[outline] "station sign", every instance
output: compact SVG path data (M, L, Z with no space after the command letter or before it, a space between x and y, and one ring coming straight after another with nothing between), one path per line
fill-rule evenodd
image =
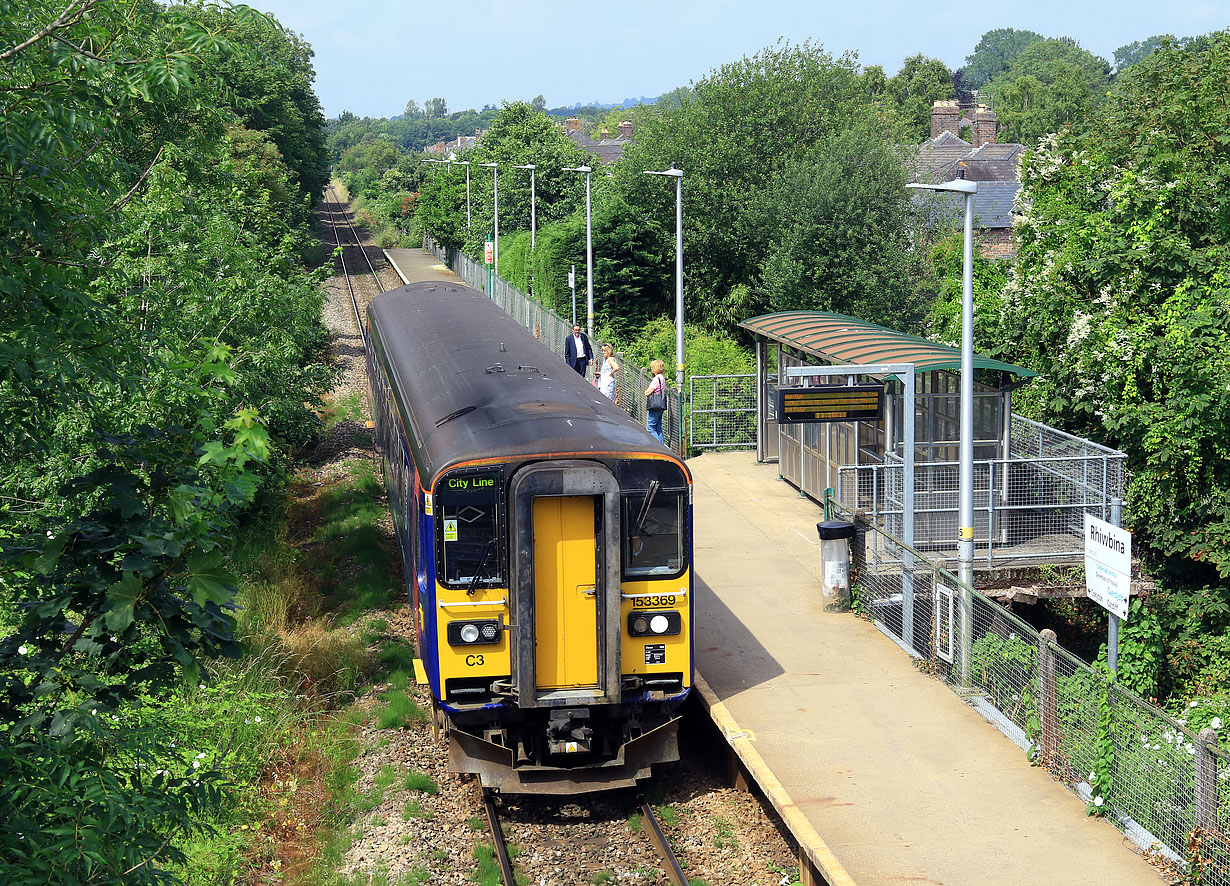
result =
M494 257L494 245L492 241L486 241L484 245L484 251L485 263L489 265L493 263Z
M777 420L779 424L818 423L867 420L876 422L882 418L885 386L881 384L857 384L853 385L825 385L806 387L779 387L777 402Z
M1131 532L1085 513L1084 520L1086 589L1088 598L1097 603L1122 620L1127 619L1131 579Z

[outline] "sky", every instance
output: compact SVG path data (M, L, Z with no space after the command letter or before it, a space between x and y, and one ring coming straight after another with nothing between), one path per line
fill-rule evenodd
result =
M389 117L401 114L408 101L444 97L450 112L543 96L549 108L657 96L783 39L797 44L809 40L834 55L853 50L862 66L881 65L891 77L908 57L920 52L958 69L986 31L1007 27L1076 38L1082 47L1111 61L1117 48L1161 33L1184 37L1230 28L1230 0L1003 0L997 4L901 2L897 0L856 0L839 3L798 0L621 0L609 4L534 0L472 0L464 4L419 3L391 0L245 0L305 38L315 51L316 89L327 118L348 110L360 116Z

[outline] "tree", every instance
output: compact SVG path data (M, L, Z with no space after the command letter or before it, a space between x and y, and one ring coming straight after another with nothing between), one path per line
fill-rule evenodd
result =
M407 120L418 119L425 116L424 111L419 108L417 101L410 99L407 103L404 110L403 115Z
M1230 485L1224 467L1230 457L1230 295L1229 280L1230 152L1222 135L1230 124L1230 33L1214 34L1200 52L1167 45L1135 64L1113 90L1109 105L1084 132L1065 132L1045 139L1022 167L1024 220L1018 229L1021 251L1005 292L1004 356L1043 373L1014 399L1034 416L1128 452L1131 476L1126 519L1163 588L1151 604L1161 606L1171 642L1197 641L1205 631L1224 632L1230 617Z
M906 59L898 73L884 82L883 91L886 103L900 114L905 126L904 139L910 142L919 143L930 137L930 114L934 101L940 99L950 99L954 97L953 74L941 60L924 57L921 53Z
M1008 28L1001 28L986 32L980 39L973 52L966 60L966 66L963 71L963 80L972 88L977 89L1011 66L1016 56L1031 44L1044 39L1041 35L1031 31Z
M543 95L539 94L531 101L530 105L531 109L537 112L544 112L546 108L546 102Z
M1138 41L1124 45L1115 50L1113 56L1115 73L1120 74L1127 68L1141 61L1161 47L1164 42L1169 41L1174 42L1174 35L1157 35L1142 41Z
M685 250L688 314L702 324L727 324L736 287L756 282L765 256L772 250L775 228L765 228L777 173L783 164L805 152L820 139L874 115L864 81L852 56L834 58L809 42L798 46L782 43L712 72L681 97L680 107L646 115L622 161L612 168L611 189L630 206L640 207L646 223L667 224L674 215L675 191L641 173L647 169L664 169L675 163L684 170L684 212L688 222L688 244ZM658 266L669 266L674 259L668 250L656 258ZM669 294L646 291L644 298L661 303Z
M436 119L445 117L448 113L446 100L438 97L426 100L424 107L425 115L429 118Z
M1065 126L1082 126L1089 115L1102 106L1109 83L1110 64L1103 59L1081 49L1073 40L1062 38L1035 41L1018 53L1007 70L1000 73L987 85L986 90L993 98L998 120L1006 139L1031 144L1043 135L1057 131Z

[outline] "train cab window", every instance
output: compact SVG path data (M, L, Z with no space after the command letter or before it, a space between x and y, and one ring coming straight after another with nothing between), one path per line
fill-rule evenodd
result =
M648 490L624 496L622 503L623 574L625 578L645 578L675 576L682 572L685 565L684 531L685 493L677 490L665 492L655 482Z
M439 576L444 584L466 586L487 586L502 582L503 558L499 545L500 529L500 479L497 473L488 472L449 476L437 485L437 495L441 560Z

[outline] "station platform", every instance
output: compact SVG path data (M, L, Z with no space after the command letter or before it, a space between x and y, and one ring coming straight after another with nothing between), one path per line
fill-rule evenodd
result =
M418 282L436 280L458 282L459 277L430 252L421 248L391 248L383 250L385 256L395 268L404 282Z
M694 477L697 691L709 714L754 781L774 806L821 880L835 886L898 884L958 886L1156 886L1167 881L1112 824L1085 815L1083 802L1041 768L1031 767L1023 752L943 684L916 669L911 658L868 622L850 613L825 612L819 590L818 505L778 478L775 465L758 465L752 452L741 452L703 454L688 461ZM424 249L384 250L404 281L459 279Z
M1085 816L1084 803L1042 769L1031 766L1024 753L942 683L915 669L912 659L871 624L851 613L825 612L819 588L818 505L778 478L775 465L757 465L753 452L706 453L688 460L694 479L697 686L715 722L774 805L823 880L833 884L879 884L1147 886L1168 882L1111 823Z

